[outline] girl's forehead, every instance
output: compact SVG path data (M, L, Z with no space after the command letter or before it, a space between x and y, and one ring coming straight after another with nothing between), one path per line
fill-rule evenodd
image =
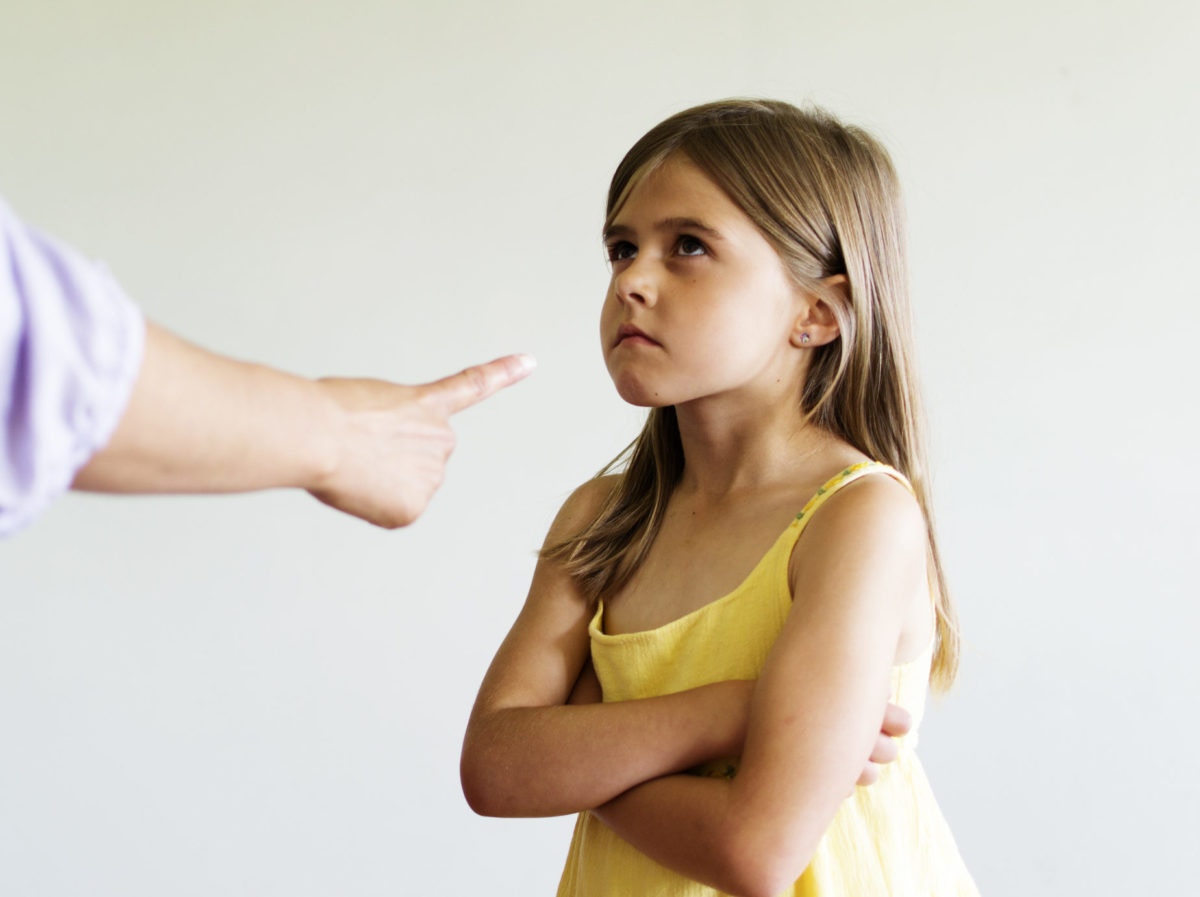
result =
M633 184L630 193L664 191L669 192L678 190L706 192L710 190L719 192L720 188L704 170L685 155L677 153L669 156L656 165L649 168Z
M746 218L744 213L705 171L685 156L676 153L632 179L621 203L611 217L611 223L616 224L642 215L677 217L702 211L714 216Z

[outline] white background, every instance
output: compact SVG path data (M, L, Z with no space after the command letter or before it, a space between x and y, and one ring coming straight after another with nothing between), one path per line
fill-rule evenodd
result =
M425 518L407 531L381 533L292 493L221 499L69 497L0 548L0 894L7 896L551 894L565 852L569 821L479 820L463 804L456 777L460 738L479 678L521 602L542 533L563 497L629 440L641 419L612 393L599 356L596 321L606 277L598 233L607 178L627 146L661 118L696 102L745 93L820 103L879 134L894 152L909 198L920 358L931 412L940 532L968 643L959 688L933 708L921 740L925 763L967 860L986 895L1182 894L1193 889L1200 800L1196 769L1198 484L1196 227L1200 7L1191 2L742 2L493 3L0 0L0 190L21 215L107 262L149 316L205 346L299 371L425 380L512 350L539 356L535 378L462 415L448 482Z

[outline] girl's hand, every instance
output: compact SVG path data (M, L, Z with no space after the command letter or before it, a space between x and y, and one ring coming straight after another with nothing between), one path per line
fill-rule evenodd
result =
M898 745L895 739L901 738L912 729L912 717L904 708L889 703L886 708L880 732L866 766L855 783L860 786L868 786L874 784L879 778L881 766L894 761L898 755Z

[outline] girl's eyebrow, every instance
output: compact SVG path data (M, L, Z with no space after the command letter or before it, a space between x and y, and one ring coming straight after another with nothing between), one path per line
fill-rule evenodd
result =
M713 240L722 240L723 236L719 231L693 218L685 217L673 217L660 220L653 226L653 230L660 232L671 232L684 230L697 231ZM603 238L606 241L635 235L635 230L631 227L621 224L613 224L604 231Z

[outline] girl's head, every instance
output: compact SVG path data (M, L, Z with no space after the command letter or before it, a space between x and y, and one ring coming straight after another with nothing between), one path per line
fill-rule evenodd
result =
M695 107L668 118L639 139L617 167L608 194L605 227L609 228L634 189L668 159L681 154L698 167L757 225L799 287L822 299L836 317L840 338L813 349L803 393L798 399L813 421L855 445L866 454L919 477L919 414L909 355L911 338L903 231L903 214L896 174L886 151L873 137L820 111L801 110L784 102L764 100L726 100Z
M920 403L911 358L911 335L902 205L895 171L886 150L870 135L819 110L802 110L780 101L739 99L710 103L677 113L652 129L635 144L617 167L607 196L606 233L640 183L670 159L682 157L697 167L749 218L775 250L792 280L803 290L824 302L837 322L837 337L807 349L806 373L795 401L811 422L846 441L868 456L896 467L909 478L930 523L929 533L940 642L934 665L934 682L949 684L957 663L957 627L943 582L927 495ZM640 563L653 540L667 502L682 471L683 456L673 407L652 409L644 431L630 447L627 464L612 502L589 529L550 552L565 559L587 592L597 597L618 590Z

